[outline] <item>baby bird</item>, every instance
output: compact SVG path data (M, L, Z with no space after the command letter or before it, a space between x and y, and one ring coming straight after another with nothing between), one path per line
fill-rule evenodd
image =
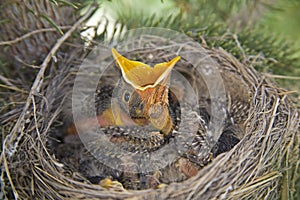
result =
M141 62L130 60L121 55L113 48L112 53L120 70L122 75L114 92L111 103L108 107L101 112L97 117L98 124L91 124L89 119L85 119L81 121L77 122L77 126L84 127L83 129L99 125L102 127L109 126L146 126L158 131L164 135L168 135L172 130L174 125L170 115L169 106L169 81L171 72L176 63L180 60L180 56L175 57L170 61L157 64L153 67L150 66ZM67 130L67 134L72 134L76 133L76 129L74 125L71 125Z
M120 54L114 49L112 49L112 54L121 73L120 79L115 87L104 84L100 93L100 110L97 115L97 120L98 124L91 124L91 121L95 122L95 120L84 119L76 123L77 129L84 130L100 125L105 133L109 131L108 136L111 142L117 145L125 146L126 150L133 152L137 152L136 148L141 152L154 150L160 147L166 140L164 139L171 135L176 123L174 120L174 110L174 102L169 103L170 97L169 85L171 72L176 63L181 59L177 56L169 61L160 63L152 67L141 62L129 60ZM84 175L90 177L94 180L95 176L101 179L106 179L110 176L114 179L119 180L127 188L142 188L157 187L161 181L157 180L163 175L157 176L162 173L158 171L149 174L119 173L113 169L109 169L96 160L92 161L92 156L85 152L80 165ZM73 134L77 132L74 125L67 129L68 134ZM123 166L127 166L129 161L121 161ZM179 181L183 180L183 175L179 173ZM167 171L174 170L170 165ZM97 151L97 142L95 142L95 151ZM175 98L171 98L173 102ZM111 92L111 95L106 94Z
M130 125L132 124L129 119L122 116L123 111L136 125L143 126L149 125L152 126L166 135L172 131L173 123L169 111L169 89L168 85L170 77L171 71L175 65L180 59L179 55L170 61L157 64L153 67L150 66L141 62L132 61L119 54L115 49L112 49L112 53L115 59L117 64L121 71L122 77L119 83L115 101L112 106L113 114L117 117L115 121L116 125Z

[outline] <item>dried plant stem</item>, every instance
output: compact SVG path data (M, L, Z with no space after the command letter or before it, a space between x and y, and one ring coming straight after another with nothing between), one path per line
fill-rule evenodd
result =
M300 77L294 76L290 76L280 75L270 74L265 75L268 77L282 79L296 80L300 80Z
M19 42L27 38L39 33L46 32L57 31L57 29L55 28L43 28L45 29L40 29L32 31L23 35L24 36L21 36L9 41L4 41L0 42L0 46L7 45L11 45ZM62 30L71 28L71 26L57 26Z
M0 84L0 87L5 88L11 90L12 90L26 94L29 93L27 91L20 89L14 86L11 86Z

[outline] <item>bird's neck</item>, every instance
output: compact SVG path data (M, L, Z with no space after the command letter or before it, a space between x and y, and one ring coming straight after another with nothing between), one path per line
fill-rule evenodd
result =
M139 91L135 91L139 94L140 100L145 102L145 106L143 115L148 119L147 121L153 126L159 130L164 134L166 135L170 133L172 131L173 127L173 122L170 115L169 108L169 90L168 86L160 85L155 86L157 87L149 88L145 89L147 90Z

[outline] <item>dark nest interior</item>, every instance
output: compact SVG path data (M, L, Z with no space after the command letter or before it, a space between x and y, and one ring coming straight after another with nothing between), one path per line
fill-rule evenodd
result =
M155 185L141 185L141 180L150 174L139 174L135 176L124 173L120 175L116 170L103 170L97 174L89 154L85 160L86 149L78 135L67 134L73 122L71 101L74 83L80 67L97 42L93 42L90 47L86 47L78 35L79 26L94 10L93 6L82 18L76 16L67 8L60 9L46 0L42 5L26 0L24 4L17 3L4 7L8 10L13 8L16 12L0 12L0 16L10 18L11 22L0 24L1 39L7 42L2 50L1 58L8 60L6 66L10 67L1 78L6 84L1 120L2 137L1 170L1 189L3 198L38 199L125 199L129 198L138 199L285 199L294 197L297 189L296 183L299 178L299 114L287 91L278 87L270 80L259 73L249 64L238 60L222 48L208 48L203 40L200 48L216 67L223 80L225 91L227 112L224 129L205 155L212 159L197 166L197 173L185 178L179 178L174 181L168 179L168 171L163 172ZM136 39L134 43L123 44L122 49L136 49L132 51L120 51L128 58L148 63L158 63L168 61L179 53L181 59L174 69L187 79L199 98L200 110L206 114L200 117L209 121L212 117L212 107L207 84L196 71L191 61L200 59L190 52L199 53L199 47L192 44L164 44L164 38L156 37L156 39L148 38ZM97 62L112 69L100 79L98 86L110 81L111 77L121 76L114 64L112 57L103 59L105 53L110 54L111 49L100 45L99 54L91 55ZM50 18L65 32L62 36L48 19L27 27L28 20L35 20L37 13L48 13ZM105 91L96 95L96 102L102 104L102 95L112 95ZM177 92L183 89L175 85L170 84L170 88ZM170 99L170 102L185 98L183 94ZM24 17L20 17L29 10L35 10ZM20 38L26 33L32 32L28 37ZM16 24L22 25L23 29L17 28ZM134 184L132 179L139 179ZM35 29L41 32L32 33ZM89 63L92 67L96 63ZM87 74L92 77L96 74Z

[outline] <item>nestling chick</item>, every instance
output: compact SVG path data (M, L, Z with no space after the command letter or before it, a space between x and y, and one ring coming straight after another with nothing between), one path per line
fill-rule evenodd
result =
M171 71L180 58L179 55L170 61L157 64L153 67L150 66L141 62L132 61L122 56L113 48L112 52L117 64L121 70L122 76L118 86L116 104L112 105L112 108L115 112L115 116L117 116L116 124L120 125L130 123L125 119L121 119L122 111L126 113L137 125L151 125L166 135L172 131L173 123L169 111L169 99L168 101L169 90L168 85Z

